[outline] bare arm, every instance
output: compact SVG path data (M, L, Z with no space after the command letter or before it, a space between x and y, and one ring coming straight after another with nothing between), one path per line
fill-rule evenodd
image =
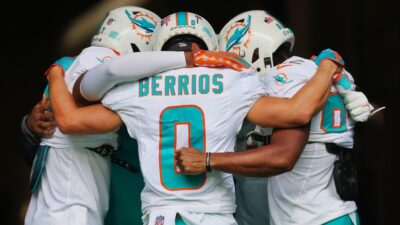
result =
M50 100L56 121L58 126L63 133L72 134L90 134L110 132L117 129L122 123L120 117L114 112L99 104L88 106L89 107L78 108L72 96L68 90L63 77L61 68L57 66L50 69L48 76L50 91Z
M298 158L307 142L309 134L309 125L300 127L287 129L280 129L274 130L271 139L271 144L258 148L240 152L212 153L210 163L212 169L230 173L241 174L251 176L270 176L280 174L291 170L295 164ZM204 153L192 148L182 148L182 151L178 151L176 155L177 164L185 174L197 174L206 171L206 158Z
M338 71L338 65L329 60L324 60L311 80L290 99L284 99L266 96L261 98L251 109L247 115L247 120L264 127L278 127L282 128L295 127L309 123L314 114L320 111L328 98L332 83L332 78Z

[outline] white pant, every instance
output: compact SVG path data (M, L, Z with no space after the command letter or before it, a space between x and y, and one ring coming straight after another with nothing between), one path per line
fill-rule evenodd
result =
M178 214L186 225L238 225L234 218L232 214L228 213L224 214L212 213L197 213L189 212L182 210L175 210L161 209L159 210L154 210L149 213L145 214L142 219L145 225L161 224L166 225L170 225L183 224L181 223L175 223L177 215Z
M41 181L40 185L36 193L32 194L25 220L25 225L101 225L108 210L110 173L110 162L108 158L102 157L98 154L84 148L75 147L65 148L55 148L51 147L49 151L46 166Z
M289 172L268 178L268 197L271 221L271 225L319 225L339 217L356 211L357 208L354 201L344 201L338 196L332 174L333 167L337 156L327 152L324 144L318 143L313 143L306 146L296 163L293 169Z

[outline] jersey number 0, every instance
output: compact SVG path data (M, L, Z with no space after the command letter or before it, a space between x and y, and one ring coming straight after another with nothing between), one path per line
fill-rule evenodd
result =
M187 147L192 147L204 152L206 152L206 134L204 113L203 113L202 109L194 105L183 105L179 106L166 107L160 114L160 132L159 155L159 160L160 180L163 187L170 191L189 190L199 189L203 186L206 180L206 173L195 175L187 175L181 174L178 168L175 164L174 154L177 149L177 143L179 138L187 138ZM187 137L179 137L178 132L178 127L180 127L187 130Z

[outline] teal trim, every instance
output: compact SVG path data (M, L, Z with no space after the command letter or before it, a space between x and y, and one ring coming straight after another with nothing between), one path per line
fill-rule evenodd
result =
M78 57L62 57L53 64L58 65L62 67L64 71L67 71L76 59Z
M221 94L223 91L223 82L219 79L223 79L223 75L221 74L215 74L213 77L213 85L217 86L217 88L213 88L213 93L217 94Z
M349 215L350 214L347 214L343 216L337 218L328 222L323 224L324 225L360 225L359 216L358 218L358 213L354 213L356 214L356 224L353 223Z
M175 77L173 76L166 76L165 79L165 96L175 95L175 89L174 89L176 81L175 83Z
M49 86L47 84L44 91L44 96L45 94L47 100L48 99L50 98Z
M39 146L34 160L33 163L31 171L29 188L31 193L35 193L40 185L42 175L45 170L48 154L50 147L48 146Z
M212 36L211 32L207 27L203 27L203 31L211 38Z
M345 90L349 90L351 88L351 84L347 77L344 75L342 75L337 82L340 86L342 86Z
M176 135L175 127L177 123L188 123L189 127L190 141L190 146L199 150L205 152L205 135L204 118L201 109L195 106L179 106L181 107L168 108L161 113L161 138L160 171L160 175L163 186L171 190L175 190L193 188L198 188L205 182L205 173L197 175L186 175L175 172L175 161L174 157L175 149L175 139Z
M178 12L176 16L177 16L178 26L184 26L188 25L187 22L188 18L187 17L187 13L185 12Z
M161 79L163 78L160 76L153 76L151 79L151 83L152 93L150 94L158 96L162 95L162 92L159 90L156 89L159 88L159 83L156 82Z
M329 59L334 60L332 61L338 62L344 65L344 61L343 60L336 52L329 48L322 51L321 52L317 57L313 59L317 66L319 66L322 60Z
M204 75L200 75L199 80L199 92L202 94L207 94L209 92L210 88L210 78L208 74L202 74Z
M64 71L64 72L68 70L72 64L73 64L77 57L63 57L57 60L57 61L53 63L53 65L57 65L62 67ZM47 99L50 99L50 92L48 84L45 89L43 94L45 95Z
M110 31L108 36L113 39L115 39L119 34L119 33L114 31Z
M189 76L185 75L180 75L178 78L178 88L179 86L178 94L181 95L184 93L186 95L190 94L189 93L188 89L189 81Z
M139 97L143 97L148 95L149 93L149 78L145 78L140 80L139 81Z
M175 223L175 225L186 225L182 218L178 213L176 216Z
M330 95L328 98L327 102L324 106L323 109L322 128L328 133L341 133L346 131L347 129L346 120L346 111L343 100L340 95L336 94L337 95ZM339 109L340 111L340 117L341 122L339 127L334 127L333 121L334 111L335 110Z

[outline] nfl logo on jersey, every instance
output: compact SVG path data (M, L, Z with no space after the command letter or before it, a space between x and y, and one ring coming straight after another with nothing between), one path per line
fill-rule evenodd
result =
M157 217L155 223L155 225L163 225L164 223L164 217L160 215L160 216Z

